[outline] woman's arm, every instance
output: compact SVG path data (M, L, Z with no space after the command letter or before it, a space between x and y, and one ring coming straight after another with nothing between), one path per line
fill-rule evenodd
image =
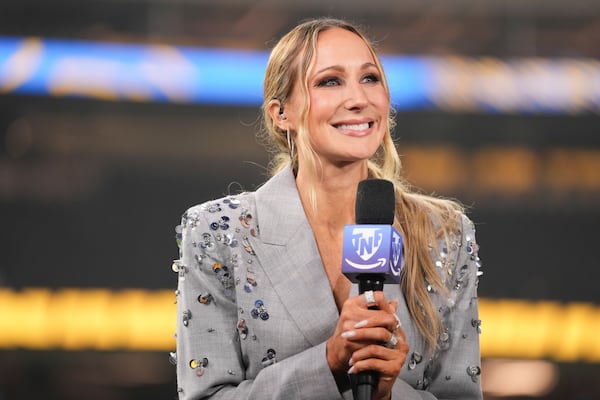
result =
M480 263L473 224L466 216L462 215L460 237L455 238L456 256L451 258L453 253L449 251L446 261L450 263L445 266L450 268L450 273L446 273L447 287L450 293L450 298L444 298L440 294L435 301L439 306L445 330L438 341L438 347L431 358L421 360L426 364L423 376L410 384L400 380L395 384L392 398L415 400L451 399L474 400L482 399L480 376L480 353L479 342L480 322L478 314L477 289Z

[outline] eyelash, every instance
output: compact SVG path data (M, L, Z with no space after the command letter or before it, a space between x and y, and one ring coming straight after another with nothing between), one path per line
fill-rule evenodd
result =
M376 74L369 74L365 76L365 80L366 78L370 79L370 81L371 83L375 83L380 82L380 77Z
M329 83L332 83L339 84L341 80L340 78L336 77L327 77L317 82L316 86L319 87L325 87L334 86ZM375 83L380 82L380 78L377 74L371 73L373 74L368 74L363 77L361 81L368 79L368 83Z
M340 83L340 79L336 77L326 77L328 78L323 78L323 79L317 82L316 86L319 87L323 87L334 86L329 83L333 83L338 84Z

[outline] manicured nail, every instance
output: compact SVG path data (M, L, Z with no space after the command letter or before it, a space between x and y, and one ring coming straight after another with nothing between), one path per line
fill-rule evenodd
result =
M402 324L399 318L395 313L394 316L397 322L396 329L400 328L401 326L402 328Z
M367 320L363 320L359 322L354 325L354 328L361 328L367 325L368 321Z
M351 368L353 365L353 361L351 357L349 360L349 363L348 363Z
M349 374L353 374L354 372L354 366L353 366L346 372Z
M341 337L346 338L352 337L356 335L356 332L354 331L346 331L341 334Z

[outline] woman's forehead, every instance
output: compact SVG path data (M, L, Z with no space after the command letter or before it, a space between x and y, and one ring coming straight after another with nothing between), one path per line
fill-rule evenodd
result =
M318 73L321 69L336 66L340 67L349 66L357 66L362 67L368 65L376 65L372 50L368 44L364 39L355 33L341 28L332 28L320 33L315 47L316 51L312 62L309 68L311 73Z

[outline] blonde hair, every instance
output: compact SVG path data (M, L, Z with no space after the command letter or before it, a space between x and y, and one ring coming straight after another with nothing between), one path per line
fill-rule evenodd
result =
M431 197L413 191L402 177L401 161L391 135L394 124L393 110L390 110L386 133L382 144L376 153L368 162L369 177L389 180L394 183L396 199L395 226L403 236L404 243L405 265L401 285L409 311L429 349L433 350L443 329L440 317L429 295L428 286L441 293L447 293L447 289L432 260L431 253L442 234L448 246L450 233L459 227L458 217L463 210L461 206L453 201ZM320 179L320 164L307 136L310 103L308 92L308 72L313 64L319 34L327 29L340 28L352 32L365 42L381 74L382 82L389 100L390 96L389 89L381 64L372 44L358 28L346 21L329 18L318 18L301 23L280 39L270 54L264 78L263 131L267 138L267 144L272 154L270 173L275 174L290 164L295 173L298 169L298 152L292 155L288 148L288 133L279 129L269 112L269 105L272 100L278 100L282 106L290 96L297 81L304 101L300 112L300 122L295 139L296 144L301 150L313 183ZM309 195L312 206L316 207L316 197L314 189Z

